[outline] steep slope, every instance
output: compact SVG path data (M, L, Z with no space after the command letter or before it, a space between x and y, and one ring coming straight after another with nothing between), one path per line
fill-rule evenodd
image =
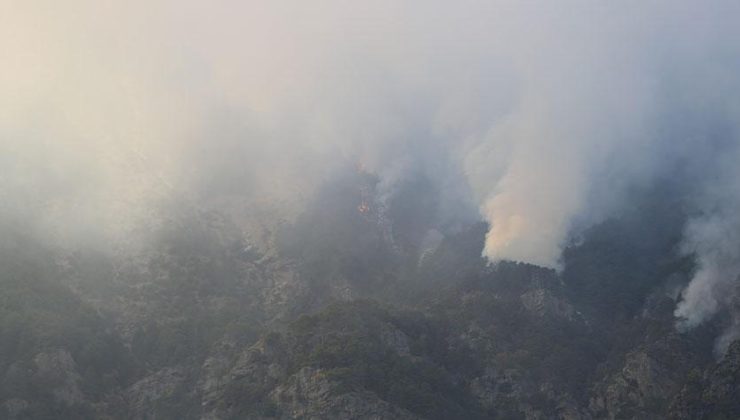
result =
M677 418L713 418L733 411L735 346L718 366L713 359L713 344L724 318L684 334L675 329L676 290L690 278L694 261L675 252L683 217L672 204L648 194L641 205L587 231L565 251L562 273L523 263L503 262L490 266L481 256L486 224L446 226L434 215L433 192L423 188L415 195L382 197L375 176L355 170L327 184L294 220L270 224L243 215L247 210L237 201L198 207L172 199L148 225L147 240L137 244L68 250L49 249L21 227L7 226L1 254L4 270L0 284L0 415L10 418L212 419L245 418L524 418L528 419L659 418L671 413ZM402 221L422 215L411 224Z
M98 418L107 411L104 402L108 393L116 392L138 373L136 367L122 343L112 331L112 324L66 289L45 279L14 275L6 271L0 279L0 395L0 418L30 418L47 419Z
M718 364L710 367L702 373L699 369L692 370L689 379L671 407L671 418L680 419L732 419L740 417L740 341L735 341L729 348L726 354Z

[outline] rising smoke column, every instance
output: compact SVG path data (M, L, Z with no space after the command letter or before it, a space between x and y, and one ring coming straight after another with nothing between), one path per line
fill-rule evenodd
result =
M311 192L340 161L357 160L380 178L384 194L393 194L408 176L426 175L445 194L440 203L453 213L477 209L490 226L484 253L491 260L512 259L556 267L577 217L596 222L608 216L620 194L607 178L621 180L616 184L645 183L666 161L681 135L664 142L655 128L654 114L666 113L669 126L706 107L709 113L724 109L723 98L739 95L720 81L738 79L737 2L719 0L699 2L649 1L634 5L587 1L548 2L482 1L461 2L380 0L372 2L321 1L321 7L300 1L172 0L118 2L29 0L4 2L0 9L0 50L8 63L0 69L0 156L15 164L0 166L0 188L4 202L19 202L19 194L38 196L38 218L53 226L95 230L101 224L121 225L136 206L146 208L172 188L199 201L231 198L279 203ZM710 198L687 233L687 249L710 256L711 235L700 234L716 223L731 226L734 201L716 205L727 208L717 213ZM698 299L689 291L680 316L700 322ZM688 146L682 156L706 155L700 140ZM727 258L708 258L705 267L728 265ZM80 214L106 216L96 224ZM718 197L735 194L730 183ZM735 179L737 175L726 169L719 177Z
M717 176L709 179L704 185L699 199L700 214L689 221L685 231L682 249L683 253L695 256L697 268L689 284L682 293L682 298L675 312L678 322L678 328L684 331L695 327L711 319L721 311L726 310L731 314L732 323L716 343L716 352L722 355L731 342L740 336L740 253L740 171L736 162L740 162L740 148L736 145L735 150L722 157L717 157L716 162L721 168Z
M516 63L519 83L516 101L504 118L497 121L472 153L483 155L484 159L473 157L468 160L472 184L478 186L481 213L491 226L486 238L484 254L490 261L517 260L557 268L562 250L568 240L574 218L592 211L599 204L589 201L590 192L605 184L598 171L609 166L627 178L637 176L626 162L636 161L634 151L653 140L646 135L646 125L654 105L654 80L647 68L647 51L639 46L653 35L645 21L621 10L610 7L579 4L570 15L563 15L559 9L544 7L518 16L526 21L535 13L541 20L526 34L519 34L522 45L507 52L509 61ZM479 182L482 167L498 165L493 174Z
M726 13L736 13L728 3L718 3L711 13L704 10L705 19L697 21L702 29L691 35L683 34L681 54L673 59L674 67L667 77L672 80L668 87L671 105L667 106L668 122L674 127L671 132L675 146L664 150L679 150L681 164L678 169L683 177L684 192L691 215L684 229L681 252L695 258L696 267L690 282L683 292L675 313L679 330L688 330L710 320L722 312L729 313L730 325L716 343L717 354L723 354L730 342L740 335L740 176L740 77L740 63L736 58L740 52L740 43L734 28L726 19Z

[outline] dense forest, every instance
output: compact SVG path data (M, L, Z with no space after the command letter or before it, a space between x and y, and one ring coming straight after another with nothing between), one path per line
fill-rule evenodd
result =
M17 225L4 225L2 289L0 295L0 398L3 418L137 418L141 419L198 418L531 418L734 418L740 411L738 400L740 341L723 355L716 352L715 341L730 314L718 316L712 323L686 332L677 330L674 314L679 290L694 270L693 259L676 251L684 216L675 202L653 190L636 194L636 208L587 230L565 250L562 271L513 262L487 263L481 255L486 224L440 226L428 209L435 192L416 181L392 201L382 204L374 195L377 178L365 172L351 171L324 186L297 220L259 227L265 239L258 243L239 222L215 210L164 211L156 239L139 255L88 249L54 249L35 239L31 231Z

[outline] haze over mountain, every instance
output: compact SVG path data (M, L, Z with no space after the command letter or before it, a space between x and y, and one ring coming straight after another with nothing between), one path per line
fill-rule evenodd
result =
M6 0L0 7L0 331L0 418L43 418L737 418L740 311L740 105L740 5L733 1L615 3L582 1L548 2L334 1L87 1Z

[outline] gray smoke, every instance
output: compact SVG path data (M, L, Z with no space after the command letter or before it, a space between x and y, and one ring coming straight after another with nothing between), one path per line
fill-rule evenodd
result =
M697 256L697 269L688 287L683 291L682 299L675 312L679 320L679 327L683 329L692 328L710 319L723 309L729 309L732 315L732 324L717 343L717 352L722 355L733 339L740 337L740 306L737 300L740 296L740 206L740 172L737 164L740 160L740 149L735 145L734 149L714 161L716 168L706 168L709 173L716 173L714 177L709 178L703 186L698 203L700 213L690 221L685 231L683 251L688 254Z
M740 117L740 28L736 23L740 5L733 1L611 3L607 2L405 1L346 2L157 0L120 2L31 0L6 2L0 9L0 52L4 58L0 76L0 183L4 220L22 216L51 239L66 243L86 237L125 237L170 193L184 194L197 202L239 201L247 208L280 207L292 215L333 169L352 161L381 177L381 195L392 196L405 177L424 175L438 188L445 219L482 217L490 224L484 253L492 262L509 258L559 268L561 250L577 230L617 212L629 188L672 177L698 192L694 216L686 231L684 252L696 255L699 267L676 313L688 327L699 324L728 304L737 282L740 241L737 128Z

